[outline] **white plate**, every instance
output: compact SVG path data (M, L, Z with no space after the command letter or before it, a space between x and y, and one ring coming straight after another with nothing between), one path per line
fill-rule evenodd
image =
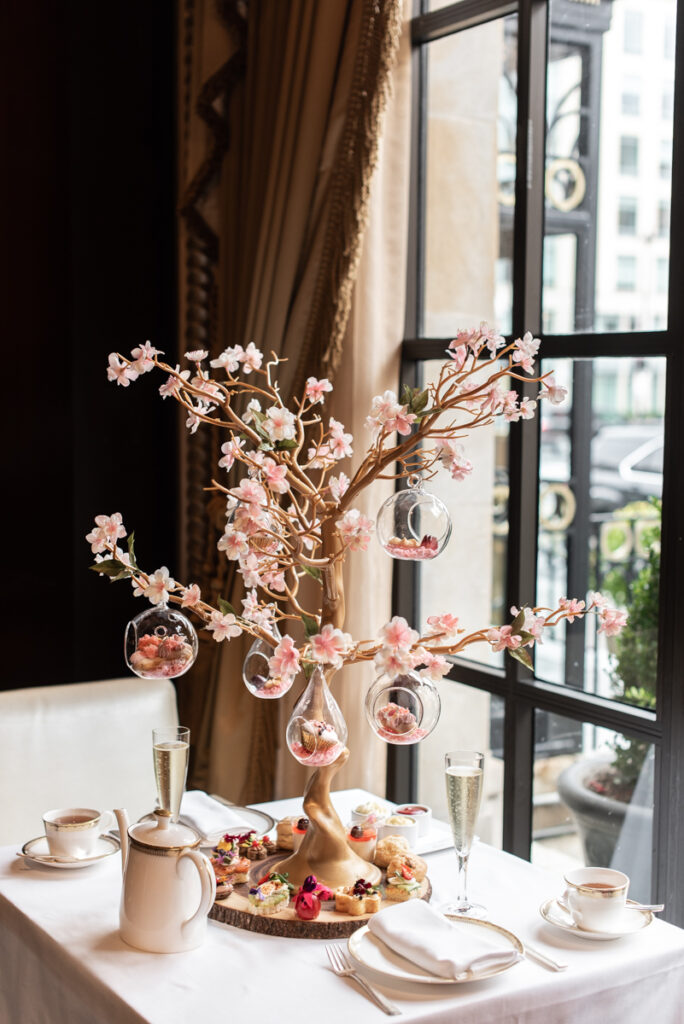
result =
M501 966L488 967L471 972L469 976L457 980L440 977L429 973L407 959L396 953L370 932L368 926L363 926L351 935L348 941L349 951L353 959L360 965L371 969L385 976L389 981L416 982L437 985L448 985L481 980L502 972L515 965L517 961ZM512 933L495 924L468 918L450 919L454 928L467 927L486 930L490 938L493 931L501 937L503 948L511 947L523 956L523 946L519 939Z
M86 858L61 859L55 861L50 854L47 838L43 836L28 841L22 848L22 853L26 859L30 860L40 865L61 869L78 869L90 866L120 851L120 845L118 840L112 836L102 834L97 841L94 854Z
M591 931L580 928L558 902L556 898L545 901L540 907L540 913L544 920L558 928L584 939L596 941L605 941L617 939L641 931L653 921L653 915L650 911L628 910L624 911L622 928L606 932L598 931ZM628 900L628 907L633 902Z
M261 838L275 828L276 822L274 818L266 812L249 807L243 807L233 804L222 798L212 794L212 799L216 800L230 808L234 812L240 814L244 821L246 831L255 830ZM202 845L216 845L228 830L223 830L212 833L205 837Z

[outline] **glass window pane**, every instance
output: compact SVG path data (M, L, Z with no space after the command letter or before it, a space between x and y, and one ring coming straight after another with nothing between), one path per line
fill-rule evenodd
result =
M660 556L660 500L662 489L663 425L665 378L664 358L600 358L592 360L543 361L543 372L551 371L571 392L562 407L541 403L540 498L537 576L537 605L554 608L560 596L584 599L588 591L601 591L613 606L629 612L628 625L619 636L611 637L597 631L598 621L594 615L551 631L535 652L535 671L540 678L647 708L655 708Z
M483 841L502 849L503 793L503 730L504 702L501 698L467 686L445 680L440 686L442 709L439 722L430 736L417 745L419 763L418 776L418 801L431 807L436 818L448 821L444 775L444 754L450 750L464 749L481 751L485 756L483 798L475 832Z
M423 335L452 338L459 327L485 319L505 332L510 331L512 303L512 252L517 104L516 89L517 45L517 16L510 16L438 40L428 45L426 206L425 211L425 283Z
M575 236L573 273L561 273L554 287L544 283L542 305L545 332L662 330L667 324L668 295L658 261L669 260L669 224L665 228L662 211L669 208L671 196L674 62L663 57L664 40L674 39L676 0L616 0L609 4L569 4L562 0L551 0L547 82L547 120L545 206L546 237Z
M454 481L445 470L440 472L424 486L441 499L449 509L454 527L448 544L437 559L418 563L419 609L421 625L425 626L429 615L451 612L459 617L461 626L470 632L509 619L505 600L508 521L508 425L500 416L494 424L478 428L462 442L474 470L462 481ZM476 644L467 649L467 658L480 664L500 666L503 662L503 654L492 652L488 644ZM424 386L435 380L443 364L437 360L424 363Z
M583 722L538 710L535 715L535 759L534 766L532 863L559 873L584 865L612 867L628 874L630 878L630 897L649 903L651 896L654 747L642 741Z

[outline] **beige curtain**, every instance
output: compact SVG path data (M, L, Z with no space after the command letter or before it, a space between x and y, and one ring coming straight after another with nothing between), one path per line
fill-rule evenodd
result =
M230 344L251 342L288 359L280 378L286 395L310 373L334 372L349 314L351 286L357 266L389 70L396 51L400 29L399 0L332 0L324 5L314 0L262 0L250 4L246 23L237 4L192 7L206 22L190 31L187 4L181 25L192 51L185 65L190 113L185 121L188 151L183 167L196 176L186 185L181 253L187 283L186 296L202 307L197 317L191 300L181 309L182 345L200 343L214 354ZM205 639L200 659L180 698L181 712L195 729L194 783L240 801L268 798L274 792L275 758L283 734L276 704L252 699L241 682L241 667L248 644L237 641L219 646ZM200 493L214 471L219 438L200 431L186 443L187 517L187 580L199 582L205 592L222 593L239 607L242 587L214 546L223 524L223 507ZM204 92L199 126L193 137L192 85ZM208 79L194 68L205 61ZM204 160L193 159L193 153L204 149Z

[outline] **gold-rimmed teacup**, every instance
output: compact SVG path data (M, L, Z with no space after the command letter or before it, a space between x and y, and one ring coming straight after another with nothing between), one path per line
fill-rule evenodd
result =
M83 859L94 856L100 836L115 824L114 816L110 811L103 812L90 808L75 807L54 809L44 813L43 821L50 854L56 857L72 859Z
M568 872L564 877L566 888L561 902L567 907L575 923L581 929L591 931L614 931L619 929L623 918L630 878L624 873L614 869L598 867L585 867Z

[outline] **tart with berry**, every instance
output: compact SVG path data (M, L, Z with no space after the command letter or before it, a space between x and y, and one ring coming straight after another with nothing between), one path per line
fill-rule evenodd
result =
M335 890L335 907L336 911L353 916L376 913L380 909L381 901L381 896L377 886L371 884L364 879L358 879L353 886L341 887Z

